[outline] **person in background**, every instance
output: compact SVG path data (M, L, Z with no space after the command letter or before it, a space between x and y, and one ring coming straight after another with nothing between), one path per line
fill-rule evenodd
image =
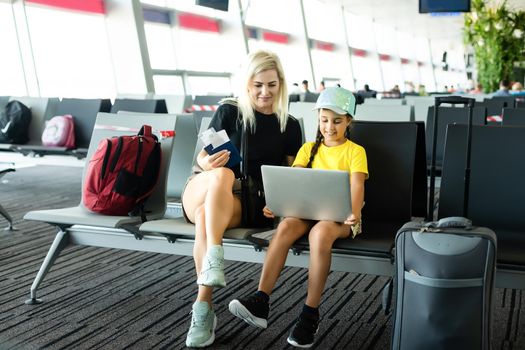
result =
M292 88L289 93L291 95L297 95L301 94L301 90L298 85L297 83L293 83Z
M374 90L370 89L369 85L367 84L365 84L363 90L360 90L356 93L359 95L363 97L364 98L376 98L377 92Z
M421 96L426 96L429 94L427 94L425 85L421 84L419 84L418 89L418 95Z
M352 214L343 222L305 220L292 217L283 218L270 242L259 283L258 290L249 296L232 300L229 305L230 312L251 325L261 328L267 328L270 296L283 267L289 250L293 243L302 236L307 235L309 240L310 258L308 273L308 291L306 300L301 312L287 339L288 343L296 347L308 348L312 346L320 321L319 308L321 297L330 268L332 244L339 238L354 237L361 232L361 209L364 202L364 183L368 175L367 159L364 148L348 139L349 134L356 106L356 100L352 92L342 88L332 87L321 92L315 107L318 111L318 128L316 141L305 143L298 152L293 166L310 168L347 171L350 175ZM274 218L270 207L263 209L267 217Z
M482 84L478 82L475 86L476 87L468 92L470 94L479 94L483 93L483 89Z
M390 92L400 94L400 89L398 85L396 84L391 90Z
M523 90L523 85L519 82L515 82L512 84L512 88L511 93L522 92Z
M189 178L182 195L183 213L188 222L195 223L195 240L193 254L197 276L198 292L196 300L192 307L191 323L186 339L186 346L191 347L203 347L214 343L217 320L212 307L212 293L214 288L226 286L222 240L225 230L241 226L242 210L240 196L240 169L238 165L231 169L226 167L230 153L225 150L210 155L203 149L197 156L198 169ZM261 180L261 165L291 165L298 150L301 146L302 136L300 125L296 119L288 115L288 101L287 86L280 60L274 53L260 50L250 54L244 72L244 84L237 99L227 99L220 104L209 125L216 130L225 130L233 144L240 150L242 133L246 133L248 148L248 175ZM264 219L262 211L259 215Z
M308 80L303 80L302 83L302 92L304 93L308 93L310 92L309 87L309 85Z
M318 92L323 92L321 91L325 90L326 86L325 88L325 82L323 81L321 81L319 85L319 87L317 91Z
M501 80L499 85L499 89L492 94L492 96L509 96L510 94L509 90L510 86L510 84L509 80L505 79L504 79L502 80Z

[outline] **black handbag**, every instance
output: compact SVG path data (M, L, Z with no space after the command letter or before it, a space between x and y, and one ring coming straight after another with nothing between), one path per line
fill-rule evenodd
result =
M261 181L253 177L248 175L248 153L247 130L244 130L241 137L241 153L242 157L241 166L241 199L242 209L241 226L250 228L273 227L273 219L266 218L263 214L263 209L265 206L265 198L263 185Z

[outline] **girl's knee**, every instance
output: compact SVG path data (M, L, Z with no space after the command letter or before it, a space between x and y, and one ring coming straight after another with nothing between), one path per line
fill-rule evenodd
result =
M310 250L325 251L330 251L336 238L334 238L332 234L328 231L324 229L315 227L310 231L309 238L309 242Z

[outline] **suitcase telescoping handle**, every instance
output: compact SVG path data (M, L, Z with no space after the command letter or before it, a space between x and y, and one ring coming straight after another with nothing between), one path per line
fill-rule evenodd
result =
M426 221L433 221L434 203L434 194L436 170L436 151L438 107L443 103L454 104L461 104L467 106L469 111L468 119L467 136L466 162L464 182L464 197L463 216L467 217L470 176L471 135L471 131L475 99L458 96L435 97L433 125L432 146L430 170L429 199L428 197L427 217Z

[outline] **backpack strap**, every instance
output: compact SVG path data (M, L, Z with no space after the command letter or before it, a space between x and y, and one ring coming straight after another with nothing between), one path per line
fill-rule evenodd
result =
M219 105L228 104L233 106L238 107L238 99L233 97L222 98L218 103Z

